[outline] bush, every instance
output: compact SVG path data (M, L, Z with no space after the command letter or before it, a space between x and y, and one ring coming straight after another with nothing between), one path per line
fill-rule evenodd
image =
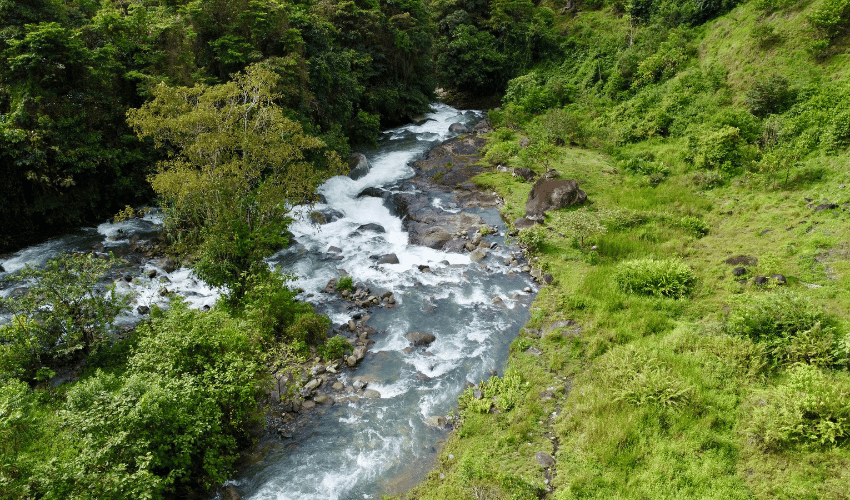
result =
M336 284L336 288L338 291L347 290L352 291L354 290L353 281L353 277L348 275L340 277Z
M691 161L697 168L702 169L716 170L725 174L732 174L738 171L756 156L758 150L747 144L742 137L738 128L729 126L724 126L718 130L695 136L689 138L686 160Z
M766 23L760 23L753 27L750 33L750 36L761 49L766 49L780 42L782 38L780 34L776 33L774 26Z
M687 230L693 234L698 238L700 238L708 234L710 229L708 224L700 218L692 216L684 216L677 221L677 225Z
M545 230L542 226L536 225L534 226L520 231L516 238L517 242L526 250L530 252L536 252L541 248L546 236Z
M298 316L292 324L286 328L284 335L285 339L291 341L303 341L310 345L317 345L325 341L327 337L327 331L330 324L329 319L325 316L310 312Z
M662 362L656 354L644 348L629 345L617 347L602 356L594 367L594 371L599 374L613 401L626 403L634 406L655 405L668 408L674 408L686 405L693 388L674 375L671 369Z
M339 359L352 350L352 347L349 343L346 338L340 335L337 335L327 340L327 341L324 345L318 346L317 350L321 357L326 360L332 360Z
M230 310L234 314L245 318L253 331L255 331L264 342L268 342L283 335L286 328L294 322L300 315L312 313L313 309L311 305L295 300L296 292L288 288L287 283L288 277L278 273L266 272L252 275L248 282L247 291L241 301L239 308ZM229 304L224 302L224 307Z
M503 164L502 165L507 164L510 159L516 155L519 150L518 145L512 142L500 142L494 144L488 145L484 158L486 160L493 165Z
M164 495L185 496L187 490L219 483L226 479L241 447L248 442L247 425L254 411L261 387L258 351L250 338L244 321L232 318L220 309L204 312L189 309L183 302L174 301L169 312L156 311L149 322L137 327L138 344L123 374L113 374L100 371L70 387L60 414L63 429L69 431L56 438L66 440L62 445L75 453L39 465L33 473L33 481L42 493L49 493L56 498L152 498Z
M129 298L116 293L113 287L103 290L98 283L116 263L116 259L102 260L90 255L81 256L68 254L63 254L51 260L41 269L28 266L6 280L32 281L26 295L16 298L0 299L0 307L12 313L12 325L0 327L0 358L9 363L8 368L18 377L33 379L41 367L59 359L67 359L83 352L90 354L98 349L101 343L110 339L115 317L127 308Z
M680 262L669 259L658 260L650 258L644 258L620 263L615 270L614 279L619 288L625 292L662 297L682 298L690 294L696 281L693 271L686 265Z
M756 81L750 89L746 92L745 99L745 104L752 114L759 117L764 117L770 114L780 114L793 104L795 97L795 93L789 86L788 80L780 75L773 74L762 80Z
M776 386L758 392L751 397L742 424L743 430L749 440L768 450L778 450L797 445L809 447L832 447L846 443L850 434L850 407L847 403L850 398L850 380L845 373L828 374L816 367L804 364L796 364L789 369L786 380Z
M820 365L827 365L846 355L841 350L833 319L807 298L793 291L784 290L779 292L760 294L748 294L741 297L726 319L725 328L728 333L748 337L753 341L761 345L774 363L789 363L802 362Z
M669 175L670 169L663 163L659 161L655 161L638 157L634 157L617 163L617 167L632 174L643 175L647 176L653 185L659 184L662 181Z
M522 377L514 371L510 371L501 378L494 376L488 380L480 383L479 388L482 394L482 399L474 398L473 388L466 389L459 398L459 406L462 412L488 413L494 406L500 411L509 411L516 405L525 393Z
M550 142L557 145L570 144L584 145L589 135L585 122L585 118L581 112L568 109L559 109L550 110L536 118L529 128L533 132L545 138Z

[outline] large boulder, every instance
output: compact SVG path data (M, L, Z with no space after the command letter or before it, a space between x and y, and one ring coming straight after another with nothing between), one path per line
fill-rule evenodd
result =
M577 182L573 180L551 179L542 178L533 185L526 204L526 218L533 219L541 219L546 211L563 208L584 203L587 198L586 193L579 189Z
M469 132L469 129L464 125L460 123L454 123L449 126L449 131L455 133L464 134Z
M406 338L413 343L414 346L426 346L430 344L435 340L435 336L433 334L420 332L410 332L406 334Z
M353 181L363 177L370 172L371 167L366 156L361 153L353 153L349 158L349 165L350 171L349 176Z
M399 264L399 260L396 254L392 253L383 256L378 259L377 264Z

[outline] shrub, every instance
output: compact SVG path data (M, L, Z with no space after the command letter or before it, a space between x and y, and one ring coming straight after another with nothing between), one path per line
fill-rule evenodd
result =
M778 114L784 111L793 104L795 97L795 93L789 86L789 81L781 75L773 74L767 77L763 80L756 81L750 89L746 92L745 99L745 104L752 114L756 116L762 117L772 114Z
M521 230L516 238L517 242L526 250L530 252L539 251L546 237L545 230L542 226L536 225L535 226Z
M594 368L601 378L613 401L626 403L635 406L639 406L656 404L668 408L674 408L687 404L689 396L693 389L673 374L670 368L663 363L656 354L642 348L631 345L624 347L616 347L601 357Z
M559 211L552 214L551 226L557 230L563 231L573 236L580 247L585 247L585 242L598 237L606 233L607 229L602 223L602 218L608 212L590 211L585 208L581 208L576 210L563 211Z
M494 376L488 380L480 383L479 388L482 394L481 399L474 398L473 388L466 389L459 398L459 406L462 412L488 413L494 406L500 411L509 411L517 404L525 392L521 375L515 372L510 371L501 378Z
M617 163L618 168L633 174L648 176L651 184L656 185L665 179L670 174L670 169L663 163L659 161L655 161L638 157L634 157Z
M761 49L766 49L776 44L782 40L781 34L776 33L774 26L766 23L760 23L753 27L750 33L750 36Z
M511 142L499 142L499 143L488 145L484 159L491 163L492 165L507 164L510 159L518 153L519 149L518 145Z
M544 137L550 142L557 144L577 144L582 145L586 143L589 133L584 122L585 118L580 112L568 109L559 109L550 110L536 118L529 128L535 133Z
M645 258L620 263L615 270L614 279L620 289L626 292L661 297L683 298L690 293L696 281L693 271L686 264L670 259L660 259Z
M726 319L725 328L728 333L748 337L763 347L774 362L783 363L805 362L820 365L826 365L835 361L837 356L842 355L832 318L807 298L791 290L785 290L772 293L758 294L748 294L741 297Z
M330 323L329 319L325 316L310 312L298 316L292 324L285 329L284 338L291 341L303 341L310 345L317 345L325 341Z
M789 369L786 379L782 383L756 393L751 397L742 424L744 432L751 441L768 450L776 450L797 445L812 447L826 446L830 447L846 443L850 432L850 407L847 403L850 398L850 380L845 373L828 374L813 365L796 364Z
M691 137L689 139L686 159L692 162L699 169L717 170L725 174L731 174L741 169L742 166L752 160L756 154L755 148L747 144L742 137L738 128L729 126L724 126L718 130Z
M693 234L698 238L700 238L708 234L710 228L708 224L700 218L692 216L684 216L677 221L677 225L687 230Z
M257 332L262 339L267 342L276 337L280 337L288 326L292 324L300 315L312 313L313 309L311 305L295 300L296 292L288 288L287 283L288 277L278 273L264 272L252 276L248 281L248 289L240 303L240 309L230 311L245 318L251 326L252 330ZM223 305L228 307L228 302L224 301Z
M45 263L45 267L40 269L29 266L7 279L28 280L33 283L26 294L17 298L0 299L0 307L12 313L12 325L0 328L0 355L14 366L18 377L33 378L41 367L58 358L73 357L81 351L89 354L97 350L102 342L109 340L115 317L127 308L129 298L116 293L113 287L103 290L98 283L116 263L116 259L102 260L90 255L81 256L68 254L63 254Z
M340 291L345 290L353 291L354 289L353 281L353 277L349 275L340 277L336 284L336 289Z
M318 346L317 351L324 360L332 360L339 359L352 350L352 346L348 342L346 338L340 335L337 335L327 340L328 341L323 345Z

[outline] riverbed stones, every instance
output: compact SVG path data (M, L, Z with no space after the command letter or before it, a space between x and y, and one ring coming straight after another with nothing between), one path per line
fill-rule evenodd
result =
M554 466L555 462L554 458L546 452L540 451L536 453L535 458L538 464L544 467L550 467Z
M332 385L332 389L335 391L342 391L345 387L345 386L342 382L338 381L337 381Z
M406 334L406 338L416 346L426 346L431 344L435 340L435 336L431 333L417 332L410 332Z
M376 390L370 389L366 389L364 392L363 397L369 399L379 399L381 398L381 394Z
M146 315L150 312L150 308L149 307L144 305L141 305L137 307L137 312L142 315Z
M512 173L513 177L520 178L527 182L533 181L537 175L534 171L528 168L523 167L519 167L514 169Z
M361 225L357 229L360 231L369 231L377 233L384 233L386 232L384 227L378 224L374 223L370 223Z
M301 410L304 411L311 410L315 408L316 407L316 403L314 401L310 400L305 400L301 405Z
M349 177L354 180L358 180L368 174L371 169L371 167L366 156L361 153L353 153L349 158L349 162L348 162L350 170Z
M334 398L325 394L317 394L313 399L314 402L320 405L325 406L332 406L335 402Z
M392 253L383 256L378 259L377 264L399 264L400 262L396 254Z
M533 185L526 204L526 217L532 219L542 219L544 215L547 211L564 208L584 203L587 199L587 194L578 187L578 183L574 180L550 179L542 178Z
M434 428L441 429L446 428L448 424L448 420L443 416L432 416L426 419L426 425Z
M482 260L487 257L488 253L487 249L483 248L477 248L470 253L470 260L473 262L478 262Z
M453 133L463 134L468 133L469 133L469 129L464 125L460 123L454 123L449 126L449 131Z

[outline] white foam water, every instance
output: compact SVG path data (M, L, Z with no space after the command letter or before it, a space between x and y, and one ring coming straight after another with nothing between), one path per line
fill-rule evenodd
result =
M302 217L289 227L297 244L269 259L270 264L279 264L295 274L295 285L305 289L304 296L338 324L346 323L357 311L322 292L329 280L340 277L342 270L375 292L392 291L397 302L394 309L373 308L368 324L379 331L367 357L344 381L355 375L369 381L369 388L380 392L380 399L363 399L316 410L312 422L292 439L278 442L263 462L247 469L233 483L247 500L278 500L379 498L381 494L397 492L424 472L413 465L434 456L436 443L446 432L426 426L427 418L451 412L465 383L481 381L502 368L510 343L527 317L532 296L520 291L531 283L527 276L512 273L501 261L511 255L502 235L505 229L495 210L479 212L489 224L499 227L499 233L484 237L498 245L482 263L471 263L467 254L448 253L410 244L401 219L393 215L380 197L358 196L367 187L393 192L414 189L399 183L414 174L409 163L452 135L448 130L452 123L474 124L481 117L477 112L461 112L442 104L437 104L422 125L408 125L385 132L378 150L367 154L373 169L358 181L343 177L332 178L318 190L326 201L309 209L301 207ZM410 350L405 334L411 331L431 332L437 338L431 345ZM433 208L453 213L460 209L445 193L428 194ZM311 210L333 215L339 219L320 226L314 225L307 214ZM399 264L377 264L373 256L393 253L398 257ZM379 224L384 232L369 228L367 224ZM429 265L429 273L419 271L421 265Z
M484 261L472 264L466 254L444 252L409 244L402 220L392 214L380 197L358 196L365 188L379 188L392 192L411 192L415 189L401 182L414 174L409 163L452 135L448 127L457 121L471 126L482 116L477 112L462 112L438 102L424 123L399 127L384 133L378 149L367 154L373 168L358 181L343 176L330 179L318 190L327 202L311 207L297 207L294 212L302 215L289 227L296 244L268 259L269 266L279 266L306 292L302 294L337 325L347 322L358 311L322 293L329 280L338 278L343 270L375 292L392 291L396 300L395 309L373 308L368 324L379 331L367 357L354 372L343 372L341 381L362 376L381 397L316 409L311 422L297 433L295 439L277 441L266 458L230 481L246 499L378 499L382 493L396 493L428 471L418 465L434 457L436 444L446 432L426 426L429 416L446 414L453 409L465 383L483 380L502 368L510 343L527 317L532 295L520 291L532 284L528 276L512 273L502 260L511 255L502 236L504 228L495 209L478 211L499 233L484 238L498 245ZM133 280L115 279L116 290L131 297L133 307L119 322L136 323L143 317L137 306L168 305L166 290L179 294L195 309L213 305L223 292L194 277L189 269L181 268L168 272L162 259L154 259L129 272ZM142 241L154 235L162 222L160 215L151 211L143 218L117 223L106 223L18 251L0 262L8 276L27 265L40 266L62 251L90 251L93 245L102 244L106 252L126 247L134 235ZM408 352L410 331L432 332L437 339L430 345ZM432 208L454 213L460 210L445 192L429 194ZM317 227L309 217L309 211L332 212L337 220ZM400 263L377 265L374 256L395 253ZM15 287L6 287L0 294L7 297ZM421 265L429 265L429 273L419 271Z

